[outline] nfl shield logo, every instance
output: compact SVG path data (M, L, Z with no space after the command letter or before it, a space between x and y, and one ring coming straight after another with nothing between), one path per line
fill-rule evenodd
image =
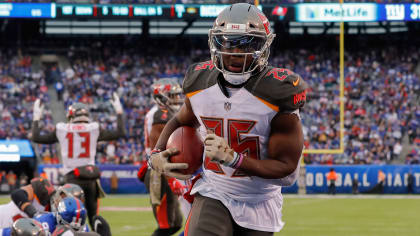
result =
M230 111L231 109L231 103L229 102L225 102L224 104L224 108L226 111Z

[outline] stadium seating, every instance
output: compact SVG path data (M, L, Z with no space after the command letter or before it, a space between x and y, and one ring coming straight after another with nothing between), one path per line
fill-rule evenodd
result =
M15 49L4 49L0 51L0 105L0 110L2 122L0 122L0 139L28 139L32 120L32 109L33 103L37 97L42 98L43 103L48 104L49 98L44 74L39 72L33 72L32 69L31 57L27 55L23 55L19 50L17 55ZM47 161L55 160L58 161L55 148L50 145L36 145L37 152L43 154ZM51 115L51 111L46 104L45 114L43 118L41 124L47 130L52 130L54 127Z
M420 117L418 102L419 77L415 72L418 62L418 49L406 47L402 53L394 48L379 48L367 52L362 50L347 52L345 60L345 113L344 132L345 153L340 155L306 154L305 159L306 163L324 164L341 163L345 164L374 163L388 163L393 159L399 157L404 136L408 136L410 141L409 154L401 159L407 163L415 163L419 161L418 121ZM123 44L118 48L116 42L105 42L106 47L90 49L77 50L73 47L65 49L70 67L60 72L61 78L64 85L63 102L65 107L76 101L86 102L90 106L93 120L99 121L103 128L115 128L116 117L109 102L110 96L114 90L119 94L125 110L127 138L118 142L99 143L97 159L98 163L111 163L126 164L139 163L144 157L143 117L153 104L150 94L150 87L155 79L165 77L182 78L188 66L192 63L209 57L207 49L193 45L187 54L183 47L167 52L169 46L159 49L153 45L142 49L132 49ZM308 103L301 112L304 129L306 149L340 149L339 68L338 54L335 50L299 49L289 49L274 53L269 62L274 66L289 68L302 76L309 84ZM24 138L28 135L32 118L31 108L37 91L41 91L44 102L48 105L49 99L46 89L44 74L31 72L31 58L12 54L3 50L1 58L1 78L2 102L1 113L4 121L0 133L0 138ZM53 146L40 145L39 153L44 156L45 162L56 162L56 152ZM48 130L53 130L53 121L47 108L44 127Z

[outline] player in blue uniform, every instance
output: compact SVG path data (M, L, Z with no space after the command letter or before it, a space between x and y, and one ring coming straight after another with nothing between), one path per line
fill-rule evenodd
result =
M39 222L45 232L49 232L51 234L54 232L57 226L64 225L68 226L77 232L85 232L89 231L86 224L86 220L87 212L83 204L79 199L72 197L66 197L60 201L57 208L57 212L45 213L32 218L38 222ZM12 229L10 228L4 228L1 236L10 236Z

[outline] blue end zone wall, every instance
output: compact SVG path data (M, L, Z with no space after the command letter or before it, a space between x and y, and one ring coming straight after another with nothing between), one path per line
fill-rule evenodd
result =
M337 173L338 177L336 184L337 193L352 193L352 182L353 178L357 178L359 183L359 192L366 192L374 188L378 181L378 171L382 170L386 176L384 188L384 193L399 194L407 193L407 183L408 173L411 172L414 177L414 193L420 193L420 165L371 165L335 166L328 166L306 165L306 193L326 193L328 189L328 183L326 176L331 167L333 167Z
M368 165L338 166L333 166L338 176L336 183L337 189L337 193L352 193L352 182L353 178L357 178L359 183L359 192L365 192L370 190L378 183L377 178L379 169L385 173L386 177L384 189L384 193L398 193L400 194L407 193L407 181L408 173L411 172L414 177L414 193L420 193L420 165ZM110 177L115 172L119 180L117 193L127 194L130 193L147 193L145 186L142 182L137 179L137 172L140 166L126 165L98 165L102 173L101 178L101 183L104 189L108 194L111 190L110 185ZM310 194L327 193L328 189L328 183L326 176L332 166L327 166L307 165L305 178L306 188L306 192ZM61 165L38 165L39 174L44 170L53 184L59 184L58 179ZM296 182L293 186L283 187L282 193L298 193L298 186Z

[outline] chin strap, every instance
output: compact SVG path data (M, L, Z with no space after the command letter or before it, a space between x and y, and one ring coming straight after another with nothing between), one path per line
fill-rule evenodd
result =
M244 83L251 77L251 73L237 74L223 73L223 75L226 81L234 85L239 85Z

